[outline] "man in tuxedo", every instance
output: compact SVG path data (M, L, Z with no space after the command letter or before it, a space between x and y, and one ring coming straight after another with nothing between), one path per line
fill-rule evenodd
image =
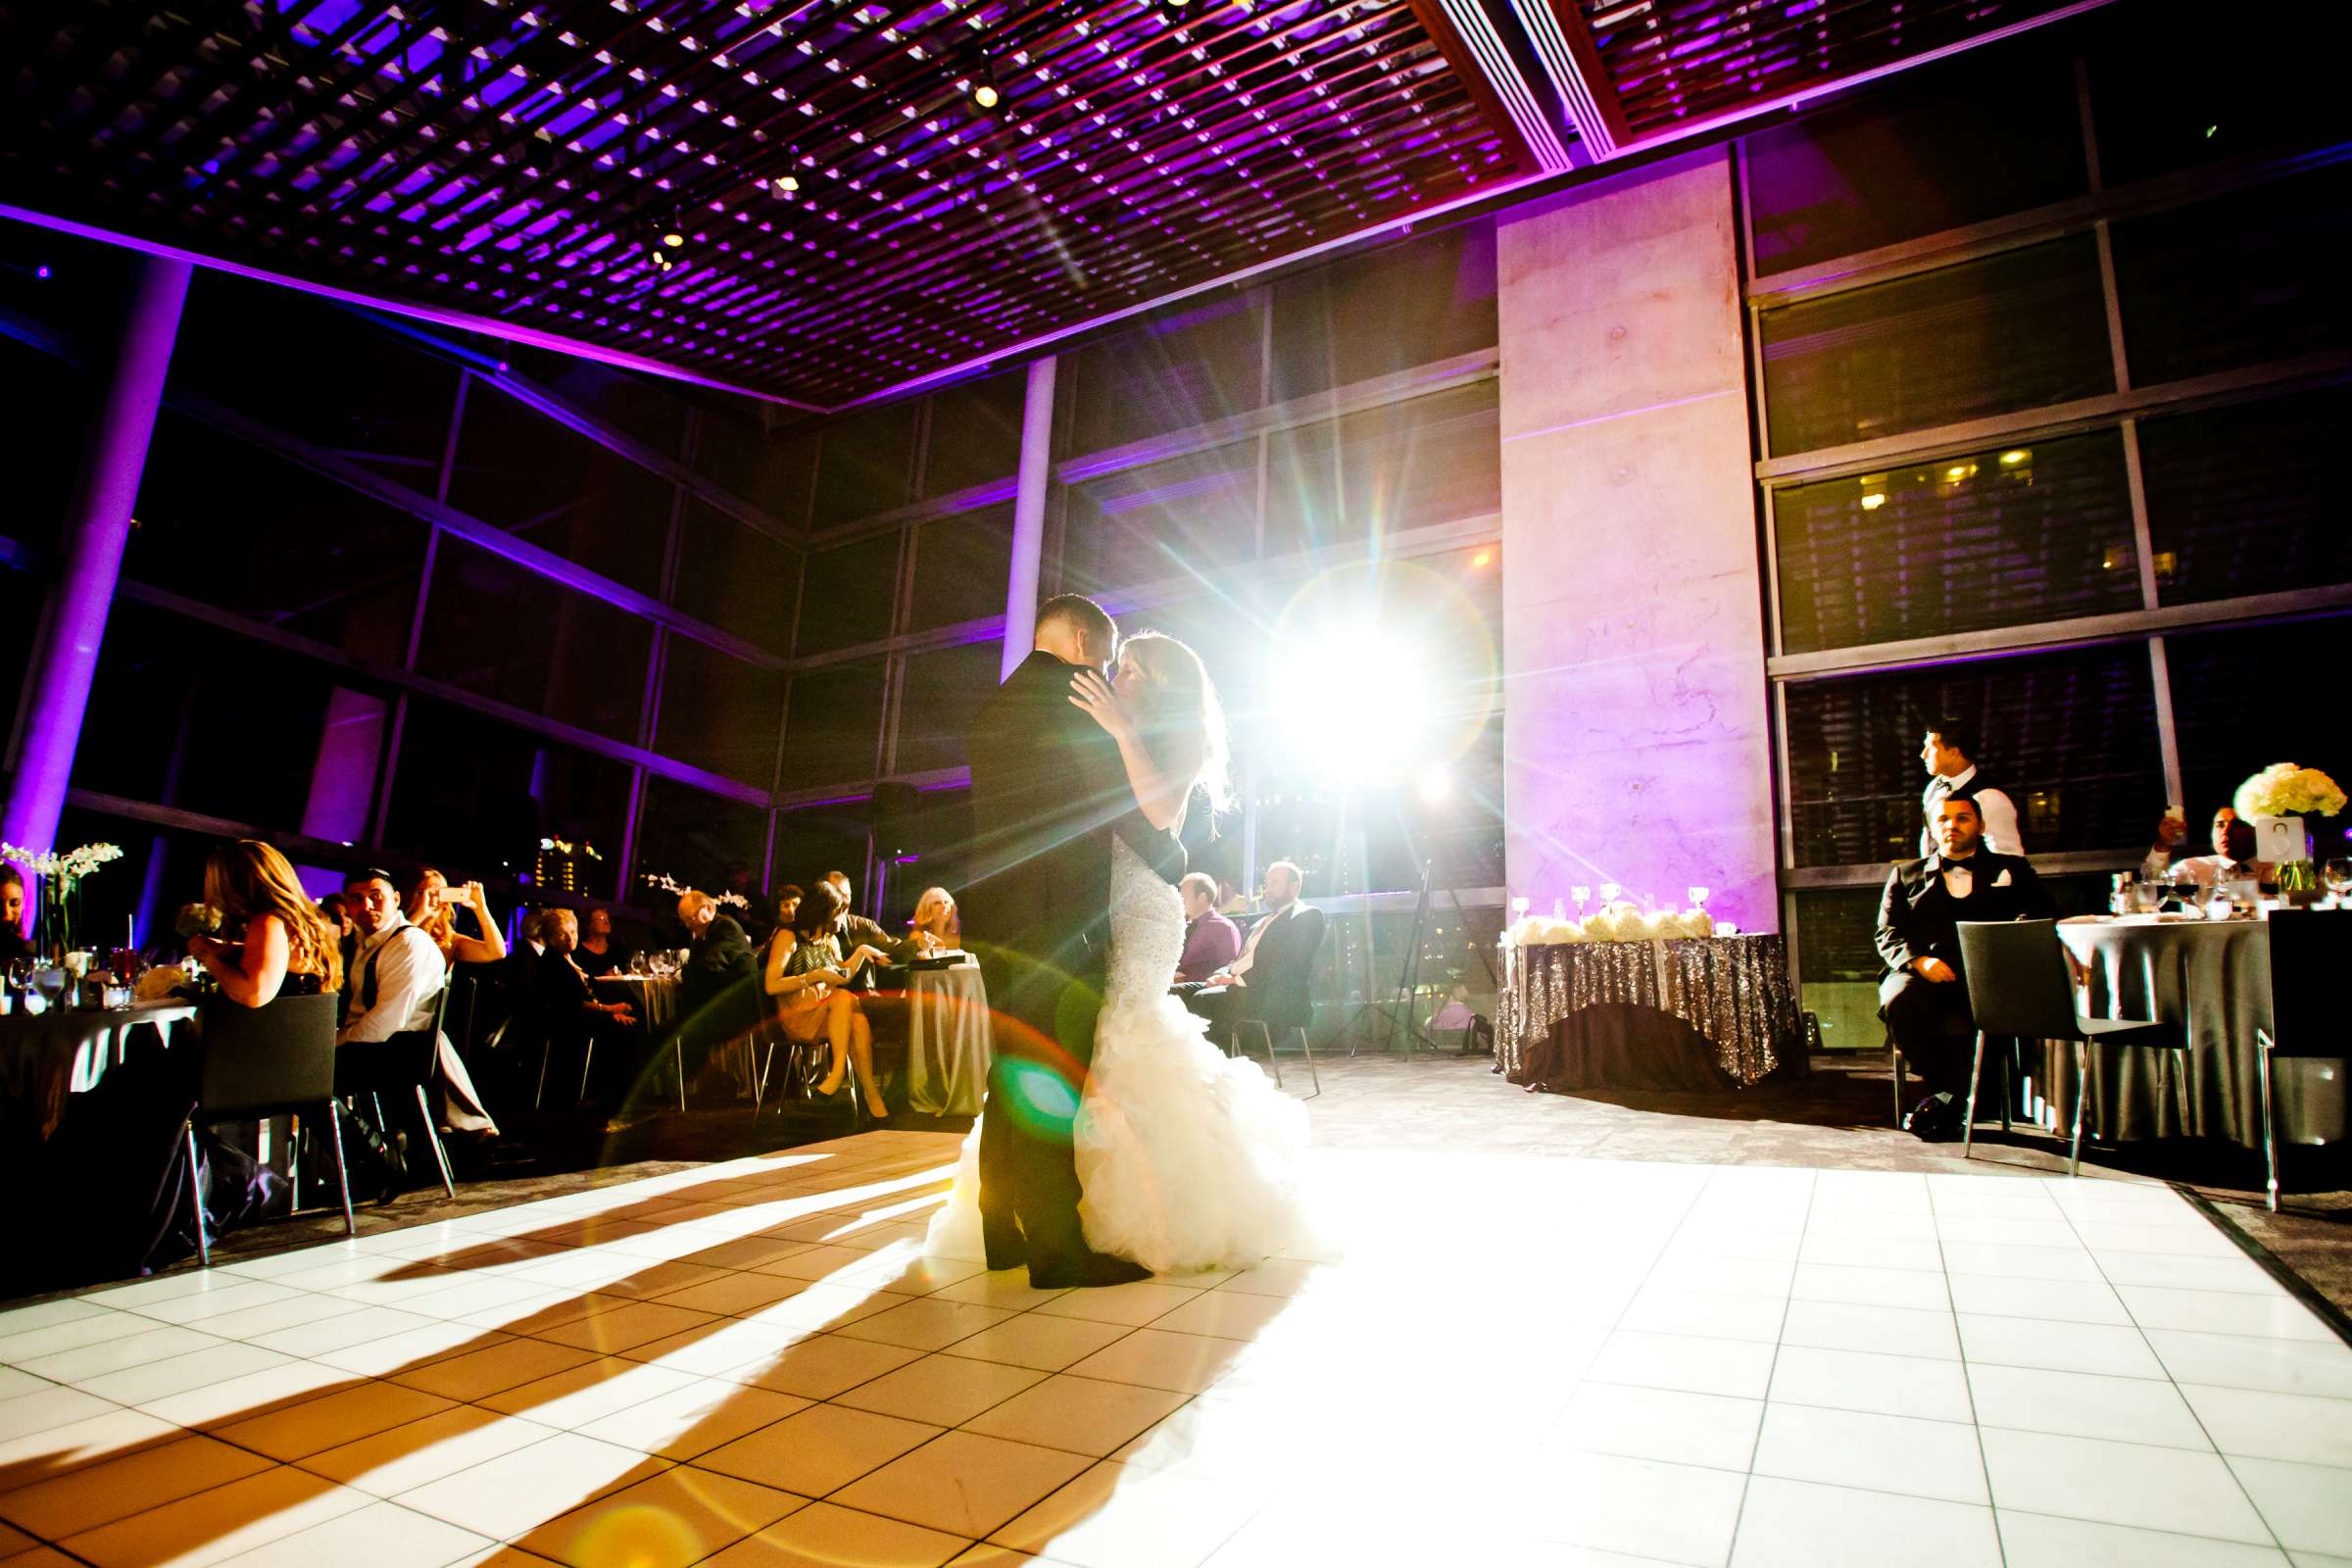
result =
M1032 1285L1042 1289L1117 1284L1146 1277L1147 1269L1087 1248L1076 1211L1080 1193L1071 1148L1071 1122L1087 1082L1108 956L1111 855L1115 835L1173 881L1183 873L1183 854L1171 835L1151 827L1136 807L1113 738L1071 701L1077 671L1106 669L1116 650L1116 627L1099 605L1065 595L1040 607L1033 650L978 712L965 737L976 836L963 905L965 930L986 934L978 950L997 1026L979 1151L981 1210L988 1264L994 1270L1027 1264Z
M1931 775L1922 796L1922 808L1928 821L1919 838L1921 856L1932 856L1937 848L1932 827L1937 803L1949 797L1975 801L1985 848L2005 856L2024 857L2017 810L2011 796L1986 775L1975 759L1979 743L1973 727L1953 717L1933 720L1924 735L1920 760Z
M714 1049L749 1032L759 1024L760 1013L757 957L743 927L707 893L691 889L680 898L676 913L689 938L690 955L680 979L680 1020L677 1032L684 1071L690 1080Z
M1882 1016L1892 1040L1932 1091L1906 1118L1906 1127L1926 1142L1956 1137L1962 1132L1976 1032L1961 972L1958 922L2051 918L2056 906L2027 860L1984 848L1984 825L1975 803L1960 796L1941 800L1929 815L1938 852L1893 867L1883 895L1875 942L1889 970L1880 987Z
M1252 927L1239 956L1196 990L1179 989L1190 1008L1209 1021L1212 1039L1229 1042L1238 1023L1247 1020L1283 1024L1307 1017L1312 962L1324 936L1325 915L1300 902L1304 874L1295 863L1279 859L1267 866L1261 886L1261 898L1269 912Z

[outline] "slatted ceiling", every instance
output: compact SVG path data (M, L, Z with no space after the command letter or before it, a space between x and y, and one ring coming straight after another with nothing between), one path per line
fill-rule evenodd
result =
M1197 0L1181 9L1130 0L1037 5L1021 0L298 0L159 13L120 0L93 0L59 24L47 8L0 0L13 57L35 62L0 152L9 200L272 270L552 331L810 404L832 406L1403 214L1518 172L1504 141L1402 0ZM646 249L650 225L676 220L691 237L666 274ZM996 114L978 111L965 89L988 77L1004 96Z
M1656 135L1681 122L1701 121L1747 107L1758 100L1820 87L2063 9L2071 0L1553 0L1559 8L1574 5L1592 38L1608 78L1637 136Z

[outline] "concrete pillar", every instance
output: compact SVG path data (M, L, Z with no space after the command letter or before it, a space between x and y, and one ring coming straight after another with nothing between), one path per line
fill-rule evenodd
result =
M377 762L383 751L390 707L382 699L339 686L330 690L301 828L306 837L354 846L366 839L368 813L375 795Z
M144 257L138 260L126 316L83 454L81 469L63 536L63 568L49 595L45 631L27 669L18 754L0 827L0 839L35 851L53 848L130 522L190 277L188 262Z
M1020 460L1017 475L1010 568L1008 579L1001 678L1005 678L1033 651L1044 540L1046 498L1051 474L1053 419L1056 360L1049 356L1028 366Z
M1545 910L1572 886L1609 883L1679 905L1691 884L1712 889L1708 909L1753 932L1779 928L1760 571L1729 152L1717 147L1510 213L1498 224L1504 589L1506 870L1509 889Z

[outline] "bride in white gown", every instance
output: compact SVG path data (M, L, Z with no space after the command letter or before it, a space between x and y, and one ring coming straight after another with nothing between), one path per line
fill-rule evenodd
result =
M1091 1072L1073 1126L1074 1157L1083 1195L1079 1210L1088 1246L1165 1273L1250 1265L1307 1238L1301 1183L1308 1123L1303 1106L1278 1092L1255 1063L1228 1056L1205 1039L1205 1024L1169 993L1186 935L1181 897L1127 846L1113 838L1108 970ZM1082 671L1072 699L1117 739L1140 808L1155 827L1177 825L1198 786L1216 804L1226 799L1224 718L1199 656L1176 639L1145 632L1122 645L1113 685ZM976 1127L964 1144L952 1195L930 1224L929 1250L946 1256L981 1257Z

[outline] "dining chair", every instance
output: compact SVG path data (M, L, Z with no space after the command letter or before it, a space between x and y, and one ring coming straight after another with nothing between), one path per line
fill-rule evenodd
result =
M2257 1052L2268 1209L2275 1212L2278 1206L2279 1187L2272 1068L2273 1056L2343 1056L2346 1049L2340 1023L2330 1014L2341 1014L2341 981L2352 958L2352 911L2291 910L2274 910L2266 923L2269 948L2271 1025L2256 1031Z
M1267 1063L1278 1089L1283 1079L1275 1054L1276 1030L1296 1034L1309 1069L1314 1090L1302 1099L1316 1098L1320 1093L1319 1077L1307 1031L1312 1020L1311 982L1315 961L1329 933L1328 923L1317 936L1314 946L1304 954L1294 975L1274 988L1275 994L1267 997L1261 1009L1263 1017L1239 1019L1233 1027L1234 1043L1238 1051L1242 1029L1256 1028L1264 1045Z
M198 1015L202 1057L197 1103L182 1125L200 1261L209 1267L210 1245L198 1168L196 1127L322 1111L328 1129L347 1234L358 1234L336 1106L336 996L327 995L283 996L257 1009L219 1000L206 1004Z
M2088 1047L2093 1044L2178 1051L2185 1046L2180 1028L2159 1022L2089 1017L2079 1013L2072 977L2054 920L2001 922L1959 922L1957 926L1964 981L1977 1032L1963 1140L1963 1158L1971 1157L1978 1084L1987 1036L2072 1041L2077 1082L2069 1163L2069 1177L2078 1175L2084 1106L2089 1091Z
M452 1169L437 1131L426 1088L438 1066L438 1050L451 989L446 983L433 1001L430 1021L425 1028L400 1032L381 1042L351 1042L335 1051L335 1092L338 1099L368 1095L374 1111L376 1130L389 1144L393 1135L380 1099L381 1092L408 1090L413 1094L448 1198L456 1198Z

